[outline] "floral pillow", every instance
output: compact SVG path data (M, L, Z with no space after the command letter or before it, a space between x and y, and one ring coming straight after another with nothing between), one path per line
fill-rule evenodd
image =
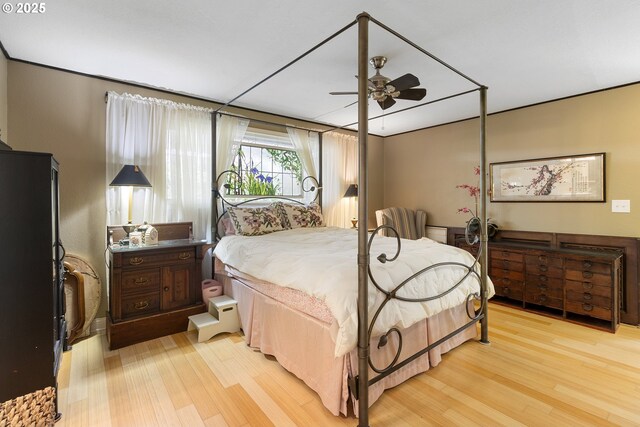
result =
M323 218L320 206L316 203L312 203L307 206L298 205L282 204L284 210L285 210L287 219L291 228L312 227L320 227L324 226Z
M236 234L248 236L253 236L267 234L272 232L284 230L281 221L271 208L247 208L229 207L227 211L235 229Z
M280 220L284 229L291 229L292 227L290 222L288 218L287 211L285 208L285 204L281 201L277 201L270 204L269 208L273 211Z

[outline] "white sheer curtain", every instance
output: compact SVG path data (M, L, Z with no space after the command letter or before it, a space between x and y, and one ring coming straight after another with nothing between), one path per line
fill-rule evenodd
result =
M311 176L318 179L316 160L318 158L319 146L319 134L316 132L299 129L287 126L286 129L290 139L302 164L304 170L303 179L307 176ZM303 196L306 202L311 201L315 196L316 192L304 192ZM309 189L311 183L305 183L304 189Z
M210 239L211 221L210 215L211 203L211 110L179 103L134 95L108 92L106 147L107 166L106 175L107 225L123 224L127 222L128 208L128 188L108 186L124 164L137 164L151 183L152 188L137 188L133 190L133 224L139 224L145 221L153 223L192 221L194 239Z
M245 118L231 116L224 114L218 114L216 121L216 175L230 168L233 160L236 155L250 122L250 120ZM217 177L213 177L215 180Z
M357 207L355 198L347 198L343 197L349 185L357 183L357 137L334 132L323 133L323 215L328 226L351 227L350 219L357 216Z

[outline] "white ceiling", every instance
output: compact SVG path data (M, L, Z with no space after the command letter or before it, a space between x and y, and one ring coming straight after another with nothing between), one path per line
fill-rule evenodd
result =
M376 0L243 0L227 1L109 0L58 0L44 3L46 10L41 14L0 13L0 40L11 58L166 89L226 103L351 22L363 11L488 88L489 113L610 87L640 81L640 0L406 0L402 1ZM237 101L233 105L324 123L343 125L357 121L357 105L343 107L356 100L356 96L331 96L327 92L356 90L357 29L356 25ZM369 55L385 55L389 60L382 73L392 79L409 72L417 76L428 92L424 102L475 88L472 84L371 23ZM476 93L371 121L370 133L389 135L478 115L478 97ZM413 101L399 100L387 113L417 104ZM381 112L376 102L370 102L370 117Z

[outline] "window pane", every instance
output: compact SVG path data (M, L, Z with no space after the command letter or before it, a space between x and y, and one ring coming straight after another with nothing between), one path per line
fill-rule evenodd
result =
M229 174L227 181L229 187L226 194L241 195L278 195L292 197L301 197L302 164L295 151L286 149L277 148L273 145L269 147L243 142L230 168L239 175Z

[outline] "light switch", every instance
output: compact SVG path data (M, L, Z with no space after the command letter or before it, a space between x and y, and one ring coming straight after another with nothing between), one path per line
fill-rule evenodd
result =
M612 200L612 212L621 213L630 213L630 200Z

